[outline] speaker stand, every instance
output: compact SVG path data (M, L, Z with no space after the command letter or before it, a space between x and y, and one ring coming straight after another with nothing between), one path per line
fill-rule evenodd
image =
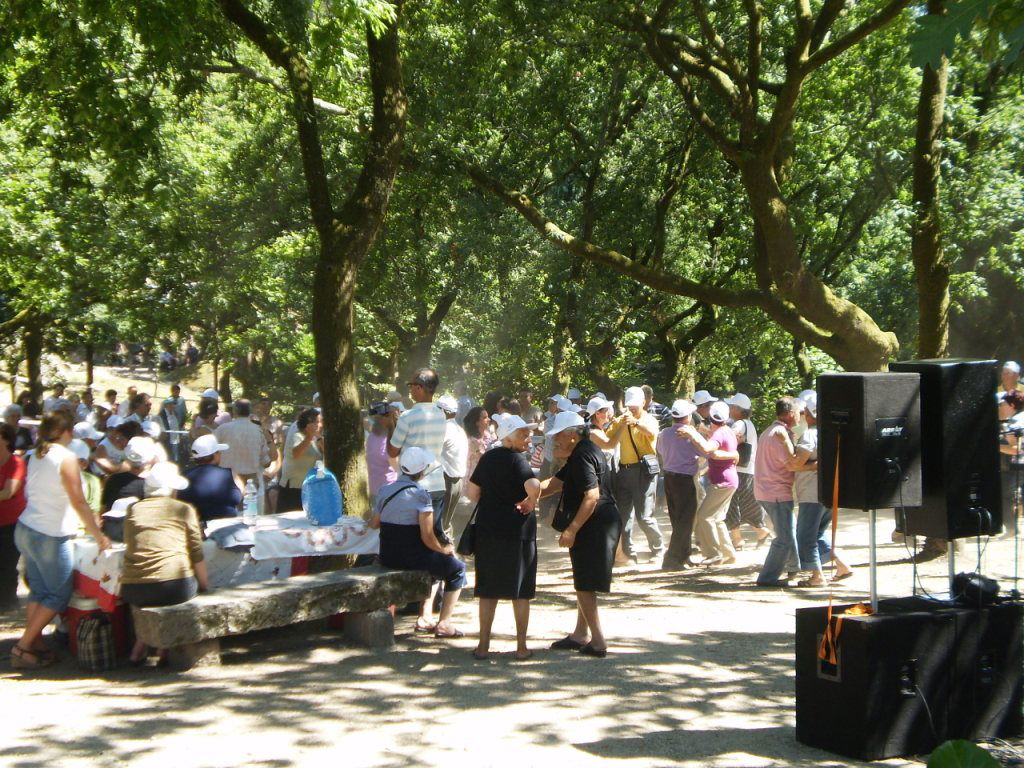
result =
M956 576L955 557L956 539L947 539L948 576L949 580L949 599L952 601L956 599L954 584L955 574Z
M871 609L873 614L878 614L877 556L877 539L876 532L877 510L873 508L869 510L869 584Z

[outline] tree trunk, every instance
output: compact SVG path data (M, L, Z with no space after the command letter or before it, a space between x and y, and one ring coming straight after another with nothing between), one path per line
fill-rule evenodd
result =
M397 369L395 383L397 390L402 392L406 391L406 384L418 368L430 367L433 347L436 340L437 331L424 335L415 336L413 341L407 345L404 351L404 358Z
M792 348L795 362L802 388L807 389L811 389L815 388L815 378L813 369L809 358L806 353L806 345L798 339L794 339Z
M918 292L918 358L944 357L948 351L949 329L949 292L950 270L943 253L939 201L941 151L940 136L943 127L944 107L948 77L948 60L944 56L937 70L928 65L923 69L918 105L913 167L913 196L915 215L912 238L912 255ZM928 15L944 15L945 0L928 0Z
M92 342L86 342L85 347L86 383L85 384L86 388L92 388L94 381L95 348Z
M229 368L225 367L218 381L217 388L224 403L230 405L233 401L231 390L231 372Z
M23 333L23 346L27 369L28 387L32 400L37 408L41 406L43 393L43 387L41 379L41 363L43 348L43 339L41 329L37 322L34 320L26 323Z
M218 357L214 357L212 360L212 370L213 380L211 386L215 389L217 389L219 384L219 362L220 362Z
M768 269L775 288L782 298L790 302L806 321L829 334L830 338L822 342L811 342L822 348L848 371L883 371L898 350L898 342L894 333L882 331L868 314L855 304L840 297L803 265L790 212L776 178L772 158L755 157L741 164L741 176L768 258ZM796 338L807 341L799 329L787 328Z

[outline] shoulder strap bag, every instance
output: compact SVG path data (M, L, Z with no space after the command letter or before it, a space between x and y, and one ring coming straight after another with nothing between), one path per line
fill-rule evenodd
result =
M627 426L627 433L635 453L638 457L640 462L644 464L650 476L657 476L660 472L660 465L656 454L646 454L641 456L633 438L631 426Z
M459 538L456 548L456 552L463 557L470 557L474 555L475 551L476 518L479 507L479 501L471 514L471 516Z

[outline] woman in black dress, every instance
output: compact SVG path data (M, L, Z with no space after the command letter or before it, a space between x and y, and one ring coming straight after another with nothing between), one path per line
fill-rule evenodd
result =
M555 476L543 482L541 496L562 492L563 510L569 513L570 522L559 538L560 546L569 548L578 607L576 627L572 633L551 645L554 649L577 650L583 654L603 658L607 653L607 646L598 615L597 592L610 592L612 571L622 523L612 492L608 464L602 451L590 440L589 429L578 415L571 413L560 413L547 434L554 437L554 455L566 459L566 464Z
M496 446L482 455L464 493L472 501L477 502L475 546L476 581L474 594L479 600L480 635L474 657L483 659L488 657L492 623L498 601L504 599L512 600L516 627L517 643L514 659L525 660L532 655L526 645L530 600L535 596L537 561L535 505L541 488L524 454L531 443L531 433L537 425L524 422L519 416L508 415L499 422Z

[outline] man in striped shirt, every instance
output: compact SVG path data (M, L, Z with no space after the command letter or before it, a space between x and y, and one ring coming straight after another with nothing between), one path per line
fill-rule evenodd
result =
M410 397L415 404L400 415L392 433L389 438L388 452L391 457L401 457L408 448L419 447L428 450L435 458L442 455L446 431L446 415L432 402L439 383L437 373L431 368L420 368L407 383ZM441 523L441 515L445 494L444 474L436 460L426 470L419 483L429 493L434 511L435 533L441 543L448 543L448 539L444 534Z

